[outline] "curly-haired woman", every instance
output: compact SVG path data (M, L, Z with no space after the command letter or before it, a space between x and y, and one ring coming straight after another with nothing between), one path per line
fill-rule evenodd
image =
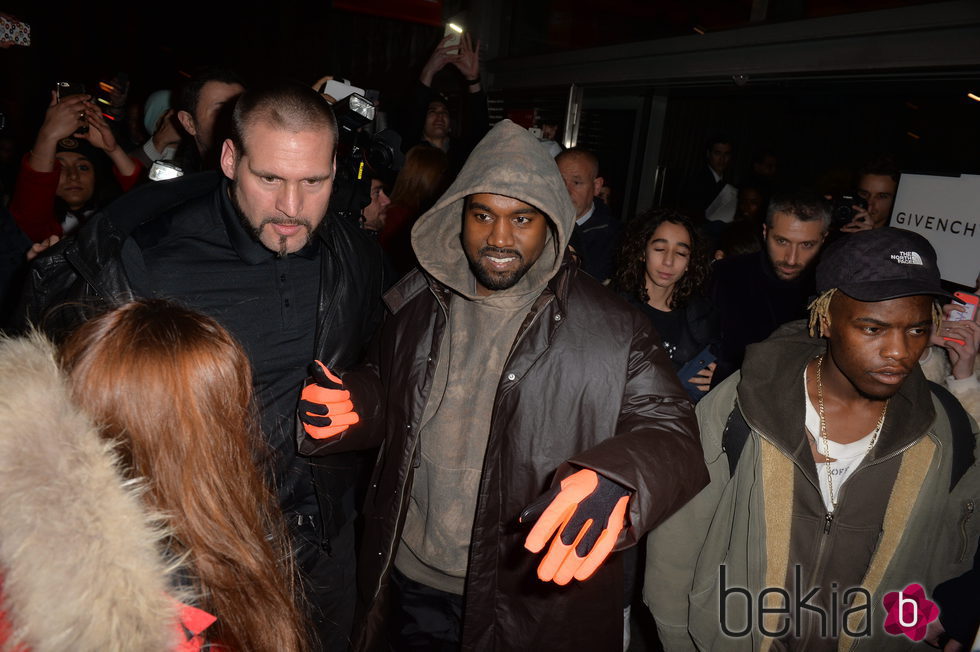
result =
M715 366L711 345L717 337L717 327L711 307L702 292L709 270L703 239L689 218L678 212L666 209L654 209L642 215L629 226L620 253L620 262L615 279L615 288L648 316L661 337L665 348L691 398L696 401L708 391Z

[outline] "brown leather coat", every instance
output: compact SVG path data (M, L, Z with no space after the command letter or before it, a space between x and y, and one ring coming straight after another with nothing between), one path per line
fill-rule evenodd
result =
M557 650L561 649L616 650L622 645L623 572L616 553L589 580L562 587L536 579L539 557L522 548L528 529L516 524L521 509L580 466L590 468L633 490L628 523L616 549L627 548L695 495L707 482L693 410L646 318L581 271L568 257L534 305L522 327L499 381L470 548L462 637L464 650ZM359 649L383 649L388 577L399 539L417 455L418 425L429 393L440 340L444 336L449 290L418 270L396 285L386 298L390 313L379 342L378 368L387 400L383 444L363 511L366 523L358 571L360 617L353 634ZM370 435L367 422L328 442L331 449L370 444L381 432ZM357 404L360 382L350 373L345 378Z

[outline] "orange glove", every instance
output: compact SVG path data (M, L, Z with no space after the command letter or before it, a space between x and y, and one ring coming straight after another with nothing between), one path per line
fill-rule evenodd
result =
M630 491L590 469L583 469L563 480L560 484L524 510L519 519L523 523L538 519L525 541L525 548L535 553L539 552L558 530L558 536L554 538L537 571L539 579L565 585L574 578L581 581L589 578L610 554L624 526Z
M299 417L307 434L316 439L326 439L337 435L347 430L349 426L359 422L359 418L350 399L350 392L344 389L342 381L325 367L322 362L316 360L313 366L313 382L303 388L299 405Z

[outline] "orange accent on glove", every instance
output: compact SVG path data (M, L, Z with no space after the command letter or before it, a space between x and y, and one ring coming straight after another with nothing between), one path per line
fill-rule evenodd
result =
M299 417L307 434L316 439L326 439L340 434L360 420L350 399L350 392L343 388L342 381L317 359L314 366L312 376L314 381L303 388L299 405Z
M543 506L547 504L525 541L525 548L537 554L554 537L538 568L537 575L543 581L566 585L574 578L580 581L588 579L608 557L624 527L630 491L590 469L582 469L562 481L560 485L527 508L520 517L521 522L530 522Z

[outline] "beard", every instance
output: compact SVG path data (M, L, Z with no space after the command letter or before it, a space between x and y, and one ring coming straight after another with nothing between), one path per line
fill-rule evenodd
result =
M310 220L302 218L270 217L264 218L256 225L244 211L237 197L237 183L230 181L229 195L234 209L243 228L252 236L253 240L274 251L279 258L285 257L288 253L289 242L287 236L279 235L278 246L273 249L261 240L261 234L268 225L302 226L306 232L306 237L303 247L307 246L313 237L313 225Z
M532 264L526 264L522 255L517 250L507 250L490 247L483 247L478 251L475 260L467 251L466 255L471 271L481 285L485 288L492 291L504 290L514 286L522 279ZM493 255L498 257L515 256L521 264L514 270L507 272L496 272L488 269L480 264L481 259L486 255Z

